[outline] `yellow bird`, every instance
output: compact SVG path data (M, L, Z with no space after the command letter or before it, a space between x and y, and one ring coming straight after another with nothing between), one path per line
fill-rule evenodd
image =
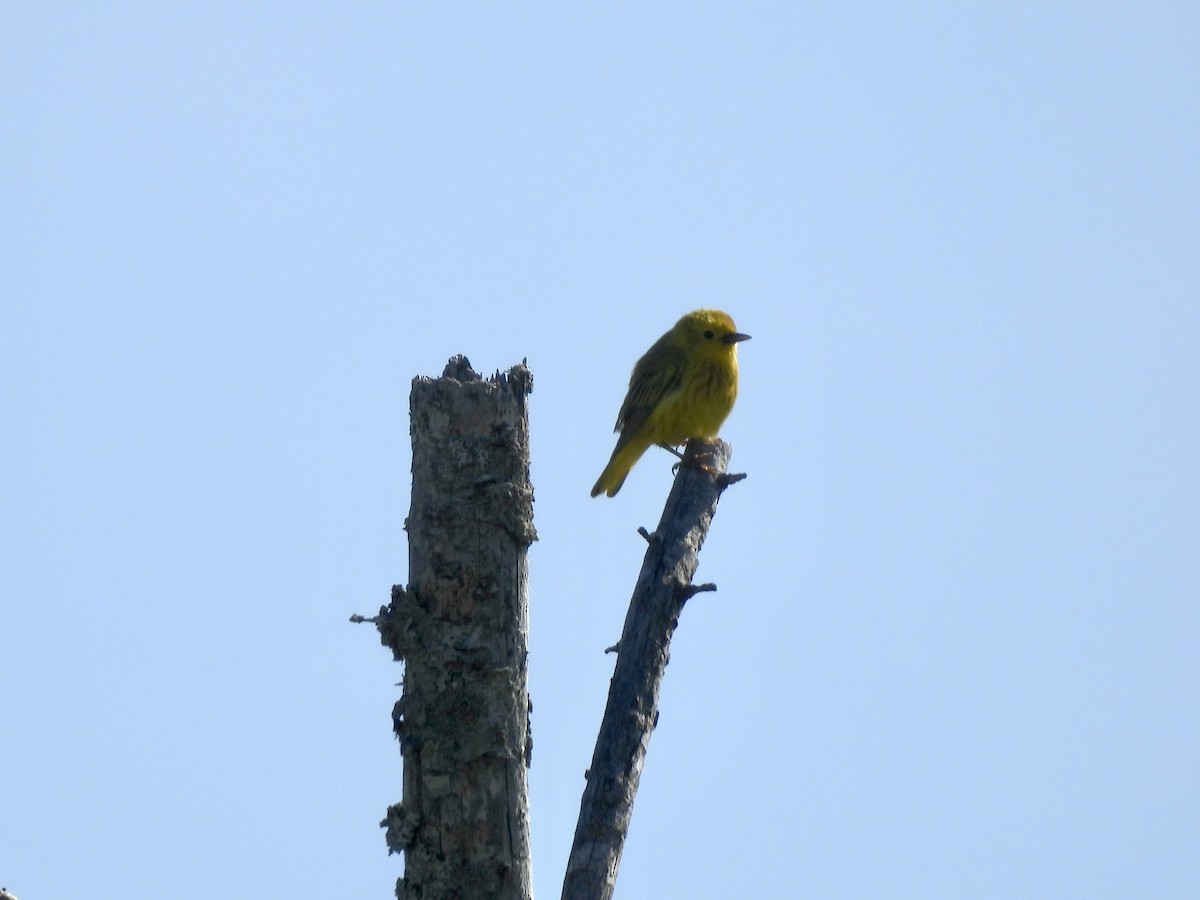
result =
M612 497L618 492L632 467L652 443L670 449L692 438L714 438L734 405L738 384L737 343L751 337L738 332L731 317L721 310L706 308L687 313L648 350L634 366L627 393L614 428L620 435L610 460L590 493L594 497L603 492Z

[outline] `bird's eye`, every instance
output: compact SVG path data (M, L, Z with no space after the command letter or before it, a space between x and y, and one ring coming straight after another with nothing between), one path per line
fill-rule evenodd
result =
M711 340L714 336L714 332L711 330L706 330L703 334L705 338Z

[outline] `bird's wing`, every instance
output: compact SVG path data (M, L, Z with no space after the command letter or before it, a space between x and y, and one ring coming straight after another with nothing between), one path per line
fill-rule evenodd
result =
M634 367L628 391L617 418L615 429L620 433L614 453L620 450L639 431L656 407L667 397L681 388L686 361L686 355L668 333L658 340Z

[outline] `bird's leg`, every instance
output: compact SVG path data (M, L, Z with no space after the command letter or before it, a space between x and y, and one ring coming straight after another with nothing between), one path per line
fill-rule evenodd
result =
M680 461L676 463L672 466L672 475L677 474L679 467L684 463L686 453L681 452L674 446L664 443L659 443L658 446L676 456Z
M672 475L676 474L681 466L687 465L701 470L709 474L717 474L717 470L712 466L704 462L705 459L712 459L714 455L714 448L712 442L704 439L690 439L685 446L685 451L681 453L673 447L663 444L658 445L666 449L678 457L680 461L672 466Z

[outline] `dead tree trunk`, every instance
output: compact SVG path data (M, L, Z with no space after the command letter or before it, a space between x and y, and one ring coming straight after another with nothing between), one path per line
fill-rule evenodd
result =
M621 635L615 669L584 793L562 892L562 900L608 900L613 894L619 862L651 733L657 722L659 689L669 656L669 644L685 602L696 593L715 589L714 584L692 585L692 579L698 564L698 554L724 488L745 476L724 475L732 451L726 443L691 441L655 533L642 533L649 543ZM691 465L699 449L712 454L704 458L705 469Z
M527 681L527 548L536 537L532 522L527 403L532 378L524 364L482 381L464 357L454 357L440 379L414 378L410 402L413 481L411 509L405 526L409 537L409 585L397 588L377 621L383 640L404 663L403 691L392 716L403 754L403 801L389 809L385 822L389 850L404 852L406 869L395 890L399 900L526 900L532 896L527 777L531 751Z

